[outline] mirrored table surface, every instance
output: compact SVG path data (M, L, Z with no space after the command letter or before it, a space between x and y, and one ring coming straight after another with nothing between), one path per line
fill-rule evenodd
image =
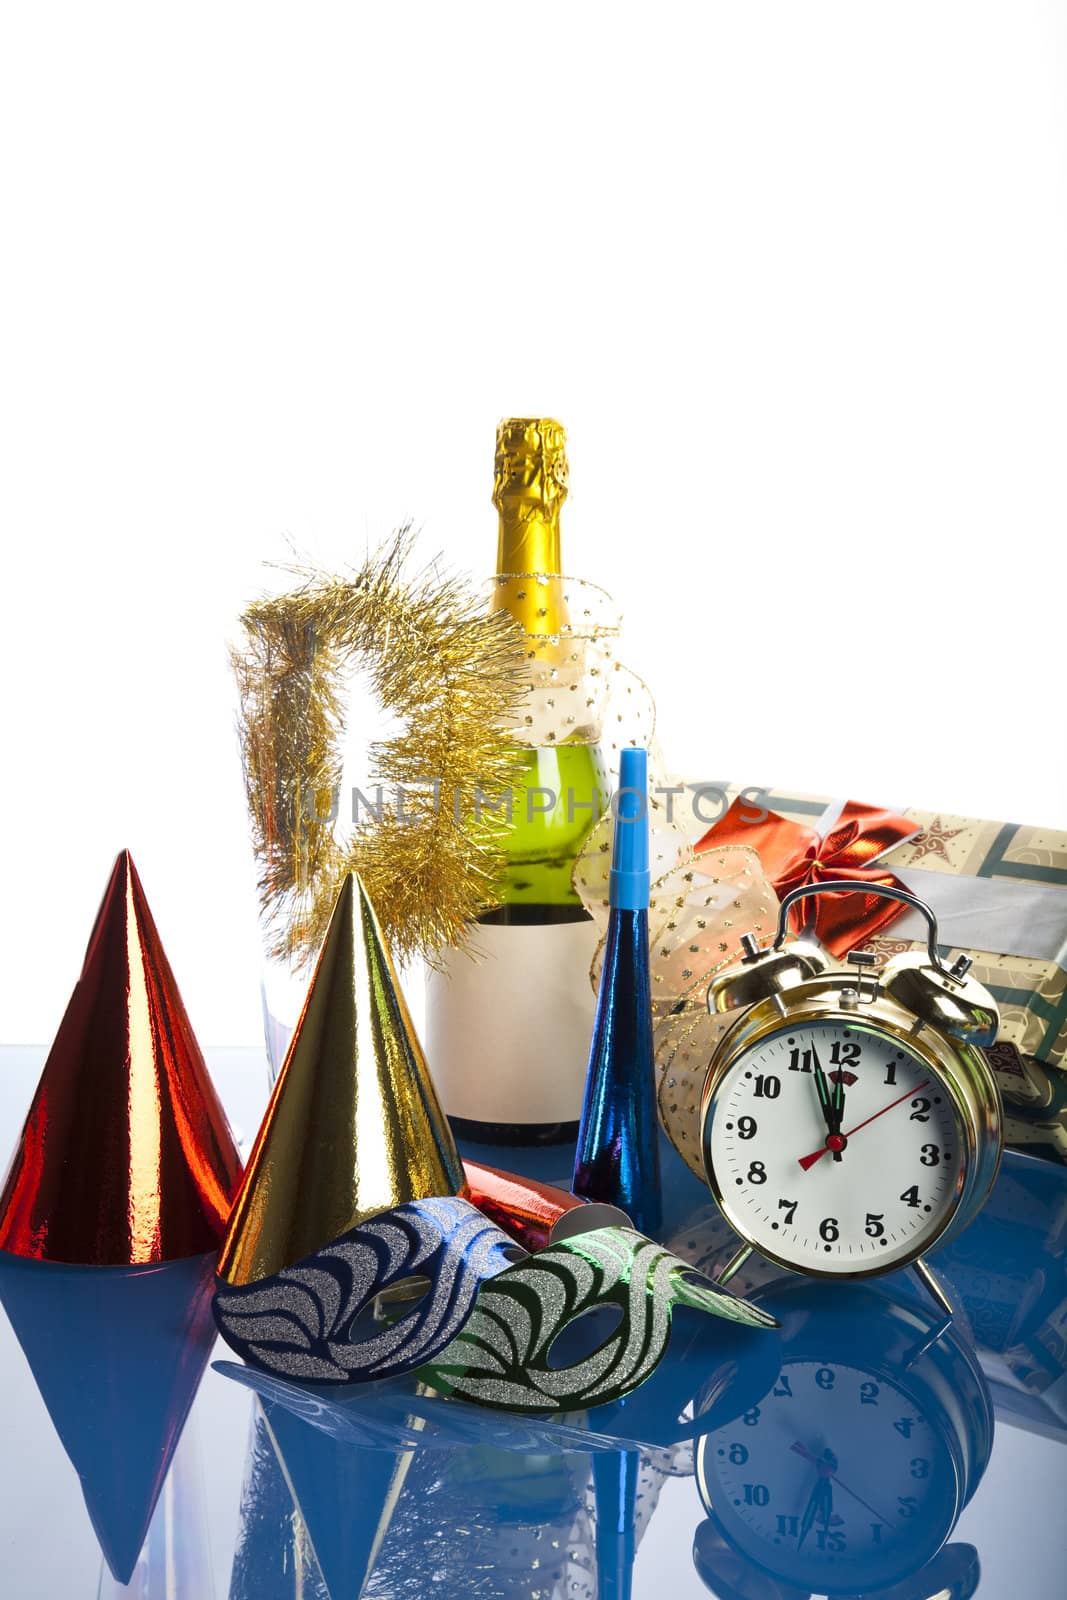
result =
M0 1254L0 1574L0 1594L19 1600L449 1600L698 1600L798 1600L822 1596L1060 1600L1067 1563L1067 1168L1009 1153L986 1211L957 1241L930 1259L958 1308L948 1320L909 1271L850 1287L806 1282L751 1259L730 1287L776 1314L777 1331L748 1330L679 1308L666 1358L650 1379L626 1399L579 1414L533 1419L450 1401L407 1378L344 1389L301 1385L251 1372L216 1337L211 1311L213 1257L131 1272L38 1265ZM661 1236L679 1256L710 1272L729 1258L737 1244L707 1191L664 1144L665 1218ZM215 1051L208 1058L244 1152L267 1099L266 1066L257 1051ZM0 1050L0 1147L13 1148L44 1058L43 1048ZM506 1152L468 1147L463 1153L567 1186L571 1151Z

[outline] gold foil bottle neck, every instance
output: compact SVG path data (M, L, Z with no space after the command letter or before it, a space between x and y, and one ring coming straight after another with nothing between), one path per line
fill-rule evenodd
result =
M568 470L565 429L551 418L505 418L497 427L493 501L503 516L514 516L512 509L516 502L527 507L531 515L556 516L568 493Z
M492 609L507 609L529 635L558 635L569 622L561 585L560 511L569 489L565 430L552 418L506 418L497 427L493 501L499 512L498 577ZM521 580L532 575L543 579L536 586Z
M217 1271L223 1282L238 1285L261 1280L295 1264L374 1215L411 1200L462 1193L467 1183L366 889L354 873L342 885L291 1044L246 1168Z

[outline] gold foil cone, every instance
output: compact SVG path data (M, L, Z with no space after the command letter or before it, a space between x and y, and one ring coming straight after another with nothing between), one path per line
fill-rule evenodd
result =
M289 1267L374 1215L410 1200L465 1192L465 1176L372 906L359 876L350 874L340 890L297 1026L245 1171L218 1266L218 1277L234 1286L257 1281Z

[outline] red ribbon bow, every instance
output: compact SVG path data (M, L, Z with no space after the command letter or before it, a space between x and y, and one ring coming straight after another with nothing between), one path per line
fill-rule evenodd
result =
M697 853L739 844L756 850L779 898L802 885L843 879L856 880L856 892L815 897L792 910L790 923L794 930L813 920L815 936L838 958L861 946L900 916L906 907L861 891L864 882L903 890L904 885L890 872L868 864L917 832L915 824L893 812L852 801L846 804L838 820L823 839L809 827L760 808L739 798L694 846Z

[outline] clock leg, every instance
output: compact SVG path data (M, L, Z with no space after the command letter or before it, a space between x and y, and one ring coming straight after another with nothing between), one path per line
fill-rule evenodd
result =
M955 1307L936 1276L923 1260L919 1259L914 1264L914 1270L929 1293L946 1315L950 1317L955 1316Z
M727 1262L712 1280L721 1286L725 1284L745 1263L753 1252L753 1247L745 1245L740 1248Z

